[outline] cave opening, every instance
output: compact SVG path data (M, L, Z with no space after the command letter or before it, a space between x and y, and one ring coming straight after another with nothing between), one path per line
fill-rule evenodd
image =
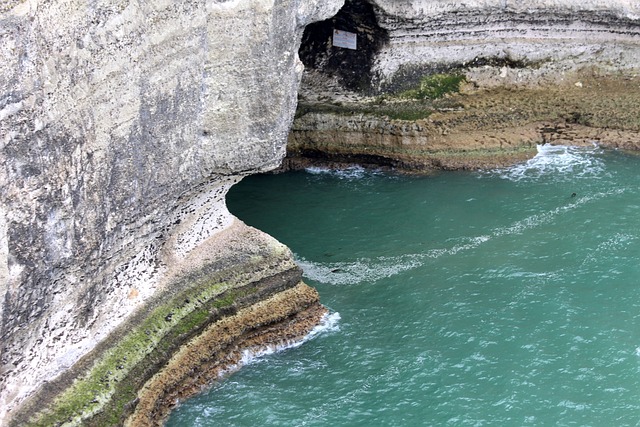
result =
M314 70L331 77L335 77L344 88L354 91L367 92L372 90L372 69L376 53L389 40L388 32L378 24L374 5L365 0L346 0L344 5L335 16L329 19L308 25L304 32L299 54L306 70ZM335 46L334 35L334 30L345 32L355 35L355 49Z

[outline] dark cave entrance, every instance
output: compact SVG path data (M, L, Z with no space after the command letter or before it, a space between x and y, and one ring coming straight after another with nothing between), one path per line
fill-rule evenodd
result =
M311 24L306 27L299 52L300 57L306 69L312 69L328 75L337 77L341 85L347 89L354 91L366 92L372 90L372 66L376 54L389 39L387 31L378 25L374 6L365 0L346 0L345 4L335 16L329 19ZM333 35L334 29L354 33L357 38L357 49L352 49L333 46Z

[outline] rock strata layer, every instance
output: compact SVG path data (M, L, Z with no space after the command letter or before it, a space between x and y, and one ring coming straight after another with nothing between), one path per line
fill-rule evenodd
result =
M241 364L245 352L256 352L264 348L290 345L299 341L318 324L327 311L318 301L318 295L315 290L300 283L295 286L236 312L232 315L212 324L197 337L181 348L163 368L139 392L135 411L124 424L130 426L141 426L162 425L162 421L172 407L178 402L200 391L203 386L220 377L227 371Z
M637 101L640 97L640 77L580 75L575 74L570 81L580 84L552 85L535 88L498 88L480 89L468 88L461 93L448 96L442 109L432 103L409 103L409 108L427 111L426 118L405 120L391 118L386 113L399 109L397 101L386 105L372 105L370 101L343 102L340 106L329 111L320 104L303 105L289 136L288 157L284 163L283 168L297 169L313 163L330 165L352 163L385 167L412 172L426 172L442 169L476 169L506 166L529 158L536 154L538 144L588 145L597 144L603 147L630 150L640 150L640 109Z
M172 287L155 295L143 310L139 311L64 374L49 382L14 415L10 425L48 426L61 424L120 425L134 413L128 424L133 425L158 425L178 398L183 398L199 391L202 385L217 378L220 371L238 362L243 350L259 349L301 339L317 324L326 311L319 303L317 292L301 282L301 273L287 248L262 232L236 221L215 239L211 239L191 253L184 269L171 278Z
M6 0L0 6L0 423L119 424L142 403L161 419L163 403L170 404L183 387L192 388L184 375L153 377L191 339L218 349L224 347L214 324L253 322L258 335L237 332L233 342L244 345L302 335L321 314L315 294L299 284L299 272L285 249L259 233L238 225L223 202L228 189L248 174L274 169L281 161L297 101L297 89L302 70L297 54L306 24L336 15L343 1L287 0L205 0L144 2L135 0ZM640 59L639 4L630 0L526 0L517 2L501 0L349 0L337 18L308 31L301 53L312 67L304 77L303 108L290 136L291 153L318 155L333 161L372 160L410 169L475 167L530 155L536 142L588 142L598 140L630 149L638 146L638 85L635 75ZM411 121L369 111L371 94L398 94L434 72L464 73L469 85L462 93L428 105L429 113ZM359 34L362 51L333 55L330 24ZM247 315L264 300L274 317ZM214 374L225 364L204 360L193 362ZM384 98L372 110L395 109L396 100ZM291 310L278 296L280 292L293 292ZM172 385L159 395L153 381Z
M522 0L518 1L494 0L453 1L447 0L421 1L409 0L377 0L379 25L388 30L390 41L377 55L374 69L381 85L402 85L405 80L410 81L426 70L441 69L462 66L474 69L475 78L487 85L555 83L565 72L598 65L610 71L637 69L640 46L640 4L630 0L566 0L558 1ZM511 68L511 73L504 73L504 67Z

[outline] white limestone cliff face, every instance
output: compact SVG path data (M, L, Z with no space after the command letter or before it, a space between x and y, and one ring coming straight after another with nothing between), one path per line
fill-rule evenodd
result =
M472 69L467 75L484 85L557 83L565 73L588 67L597 67L606 71L637 69L640 58L640 3L632 0L484 0L459 1L437 0L373 0L379 25L388 31L389 41L378 53L372 70L381 86L393 84L413 73L454 66Z
M0 425L41 384L69 368L168 283L167 279L191 252L234 222L224 203L225 192L244 175L275 168L284 156L286 138L296 105L297 88L302 68L296 56L302 31L307 23L332 16L341 5L341 1L283 0L152 0L52 0L8 0L0 4Z
M539 11L559 9L577 11L588 10L609 12L617 15L638 18L640 11L640 6L633 0L513 0L474 0L462 1L440 0L376 0L375 2L386 10L397 15L412 18L418 16L434 16L448 12L454 12L466 9L468 10L487 11L493 10L498 11L512 10L517 11Z

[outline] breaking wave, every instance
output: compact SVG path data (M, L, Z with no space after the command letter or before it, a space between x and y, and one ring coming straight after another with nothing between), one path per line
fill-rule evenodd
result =
M578 178L591 178L602 175L606 170L604 162L599 156L603 151L595 144L591 147L557 146L549 144L537 146L537 155L526 162L502 169L492 170L487 174L496 175L502 178L513 181L533 181L545 176L553 176L555 180L574 180Z
M232 373L237 371L244 366L258 361L262 358L279 352L298 347L310 340L324 333L339 331L339 322L342 316L337 312L332 312L324 315L319 322L307 335L300 339L286 342L280 344L255 347L243 350L241 358L238 362L229 366L220 373L220 377L224 377Z

